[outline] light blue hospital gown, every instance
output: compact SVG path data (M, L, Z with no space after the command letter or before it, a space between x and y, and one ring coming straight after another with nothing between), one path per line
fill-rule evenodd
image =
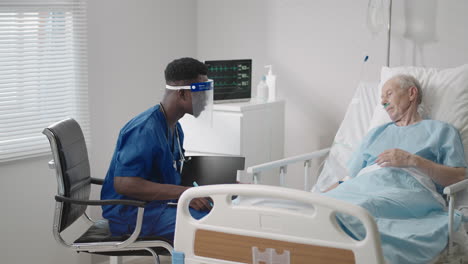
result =
M391 263L427 263L438 255L447 245L448 237L448 219L446 210L434 197L431 192L427 189L408 173L400 168L388 167L362 174L356 177L361 169L374 164L379 154L388 149L398 148L417 155L437 163L452 167L466 167L465 157L462 143L458 131L452 126L443 122L431 120L424 120L418 123L407 126L400 127L392 123L385 124L372 130L368 133L348 164L351 178L324 195L354 203L368 210L375 218L381 237L383 252L386 260ZM362 239L365 235L362 225L351 217L341 216L340 219L346 230L357 238ZM458 229L462 217L458 213L455 217L455 225ZM444 188L434 183L439 192Z

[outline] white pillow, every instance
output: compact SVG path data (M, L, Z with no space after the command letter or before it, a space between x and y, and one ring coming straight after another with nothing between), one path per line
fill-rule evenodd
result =
M347 167L347 162L351 157L355 148L359 145L364 135L365 135L376 104L377 91L376 89L378 82L372 83L360 83L356 90L352 99L348 106L345 116L334 139L330 152L326 160L323 168L316 182L311 191L314 192L323 192L333 184L347 176L348 176Z

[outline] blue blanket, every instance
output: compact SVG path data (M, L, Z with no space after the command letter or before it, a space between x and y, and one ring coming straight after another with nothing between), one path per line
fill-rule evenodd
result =
M432 194L407 172L401 169L388 167L360 175L341 184L333 190L324 195L349 202L365 208L375 219L380 233L384 257L390 263L427 263L433 259L446 247L448 240L448 218L446 210L443 205L434 198ZM358 239L365 238L365 231L361 223L353 217L340 214L338 218L347 231ZM457 230L461 222L461 214L456 213L453 221Z

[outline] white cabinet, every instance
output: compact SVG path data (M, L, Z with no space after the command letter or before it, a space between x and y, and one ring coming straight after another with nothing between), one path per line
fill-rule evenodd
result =
M213 107L213 119L212 128L204 124L198 124L197 120L190 115L185 115L180 121L185 134L184 147L188 155L237 155L246 157L246 167L266 162L283 158L284 142L284 109L285 105L284 101L279 101L263 103L258 103L253 100L251 102L215 104Z

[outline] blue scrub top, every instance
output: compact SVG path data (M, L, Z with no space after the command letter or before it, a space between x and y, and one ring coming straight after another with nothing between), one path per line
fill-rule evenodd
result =
M165 117L158 104L140 114L128 122L121 130L118 139L114 154L101 191L101 199L105 200L110 199L135 199L117 193L114 188L114 176L136 177L140 177L156 183L180 185L181 181L180 169L181 163L180 164L181 154L178 147L184 152L183 147L184 134L179 123L175 124L179 135L179 140L177 140L176 133L168 133L168 128ZM109 220L111 230L114 235L118 235L127 234L133 232L136 220L137 208L131 206L115 205L107 205L102 207L103 211L103 217ZM168 201L153 201L145 207L144 222L141 235L158 235L151 231L154 230L154 225L158 225L158 221L164 221L160 217L165 208ZM174 167L174 161L176 161L177 171Z
M348 167L351 177L355 177L361 169L374 164L379 154L389 149L398 148L432 161L439 164L452 167L466 167L465 155L463 145L458 130L450 124L434 120L423 120L418 123L406 126L398 126L392 122L378 127L372 130L366 135L361 144L348 163ZM436 183L436 186L439 192L443 187Z

